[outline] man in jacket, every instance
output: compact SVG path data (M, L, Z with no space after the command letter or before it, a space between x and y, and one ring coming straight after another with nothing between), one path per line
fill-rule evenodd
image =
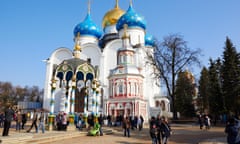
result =
M33 127L34 126L35 126L35 130L37 134L38 130L37 122L38 116L36 112L36 109L34 109L34 111L32 121L31 127L26 131L29 132L30 132Z
M15 112L14 111L10 105L8 105L6 111L5 109L5 114L4 127L3 131L2 136L8 136L10 125L11 127L11 122L13 118Z

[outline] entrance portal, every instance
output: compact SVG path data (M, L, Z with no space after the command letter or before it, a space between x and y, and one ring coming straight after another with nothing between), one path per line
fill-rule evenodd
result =
M83 87L80 92L77 88L75 95L75 110L74 111L79 113L79 112L83 113L84 111L84 101L85 91Z

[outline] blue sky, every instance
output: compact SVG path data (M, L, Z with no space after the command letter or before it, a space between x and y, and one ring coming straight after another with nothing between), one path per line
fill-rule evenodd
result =
M87 13L87 0L0 0L0 58L1 64L0 77L0 81L6 82L10 82L15 86L31 86L35 85L43 89L44 85L46 68L43 60L48 58L54 50L60 47L66 47L72 49L74 45L73 38L73 28L84 19ZM231 39L239 52L240 45L240 1L238 0L149 0L133 0L133 8L147 20L147 32L161 40L165 36L177 33L183 36L188 43L188 46L193 49L201 48L203 56L201 57L202 65L208 66L208 61L210 57L214 59L221 57L225 41L227 36ZM113 8L115 4L115 0L91 0L91 15L96 24L101 27L102 18L107 11ZM119 5L121 9L127 10L129 4L129 0L119 0ZM196 68L193 73L199 78L200 69Z

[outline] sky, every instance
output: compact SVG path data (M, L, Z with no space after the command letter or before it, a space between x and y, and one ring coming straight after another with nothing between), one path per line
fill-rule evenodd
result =
M88 10L88 0L0 0L0 62L1 60L0 79L1 82L10 82L15 86L38 86L43 89L46 73L46 66L43 60L49 58L53 51L60 47L66 47L72 50L74 45L73 38L73 31L75 26L84 20ZM166 36L173 34L177 34L182 35L184 40L188 42L187 46L194 50L198 48L202 50L202 55L200 58L202 65L208 67L209 58L215 59L222 56L224 44L227 36L229 37L239 53L240 45L240 0L149 0L132 0L135 11L144 17L147 22L146 32L161 40ZM102 20L107 11L111 10L115 5L115 0L91 0L91 17L98 26L102 28ZM124 10L127 10L129 6L129 0L119 0L119 7ZM197 79L199 79L201 67L192 70Z

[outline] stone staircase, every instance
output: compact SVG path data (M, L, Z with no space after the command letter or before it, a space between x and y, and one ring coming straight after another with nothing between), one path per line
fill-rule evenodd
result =
M41 132L37 133L32 132L28 133L24 132L10 132L10 136L6 137L0 137L0 140L2 140L2 143L0 144L39 144L50 143L52 142L61 140L66 139L83 136L86 136L88 132L85 129L81 131L77 130L69 131L46 131L43 135ZM114 133L114 130L110 128L106 128L104 126L103 130L103 134L105 135L108 135Z

